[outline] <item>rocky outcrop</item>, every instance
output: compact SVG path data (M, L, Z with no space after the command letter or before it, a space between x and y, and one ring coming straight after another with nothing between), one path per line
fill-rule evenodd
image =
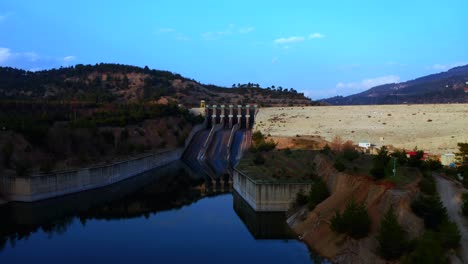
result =
M414 186L416 183L411 184L402 189L395 189L391 183L377 183L371 178L364 176L354 176L338 172L333 168L332 163L326 156L317 155L314 161L316 165L318 174L328 185L331 196L317 206L313 211L309 212L304 208L294 214L288 219L288 223L297 234L303 240L314 250L321 255L337 263L386 263L376 254L377 242L375 238L382 217L391 205L395 209L399 221L408 232L411 239L423 233L424 226L423 221L412 213L410 205L412 197L416 194ZM330 228L330 221L336 210L342 211L352 198L359 202L366 202L369 215L372 221L371 232L369 236L360 240L355 240L347 236L334 233Z

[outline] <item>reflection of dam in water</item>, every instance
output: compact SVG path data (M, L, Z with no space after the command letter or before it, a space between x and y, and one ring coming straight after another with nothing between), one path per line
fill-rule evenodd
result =
M256 106L250 107L249 105L243 106L239 105L235 107L231 105L227 108L223 105L219 106L213 105L205 108L205 119L206 129L198 132L193 138L190 144L184 153L183 159L194 171L206 174L213 184L221 185L231 183L231 170L240 159L242 154L250 147L251 135L251 130L257 110Z
M235 191L233 191L233 206L236 213L246 226L255 239L294 239L297 237L286 222L286 214L283 212L257 212Z

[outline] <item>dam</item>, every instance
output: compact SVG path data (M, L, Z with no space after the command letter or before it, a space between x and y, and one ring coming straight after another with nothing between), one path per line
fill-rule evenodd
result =
M205 124L206 128L196 133L183 155L182 158L194 171L205 172L214 184L232 184L232 169L239 160L244 152L249 148L252 134L251 129L254 123L255 116L258 111L257 105L230 105L226 107L225 105L211 105L204 108Z

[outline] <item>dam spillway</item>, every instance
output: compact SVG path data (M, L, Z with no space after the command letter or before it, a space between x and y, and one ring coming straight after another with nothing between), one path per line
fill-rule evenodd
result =
M193 138L183 155L183 160L195 171L203 172L214 180L217 180L231 174L232 169L240 159L243 153L249 148L252 134L251 129L254 123L254 119L257 112L257 106L241 105L234 106L230 105L227 107L223 105L212 105L204 108L206 129L198 132Z

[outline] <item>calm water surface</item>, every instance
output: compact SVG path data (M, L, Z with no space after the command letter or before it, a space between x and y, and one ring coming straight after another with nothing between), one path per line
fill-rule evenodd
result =
M310 254L305 244L296 240L285 223L283 214L257 214L237 194L230 191L228 186L211 186L211 180L195 175L180 163L166 167L118 184L111 187L32 204L20 203L8 205L0 209L0 263L93 263L97 262L116 263L312 263L314 256Z

